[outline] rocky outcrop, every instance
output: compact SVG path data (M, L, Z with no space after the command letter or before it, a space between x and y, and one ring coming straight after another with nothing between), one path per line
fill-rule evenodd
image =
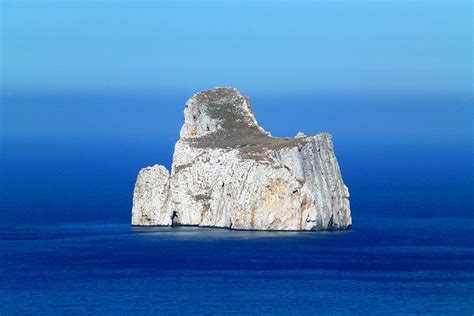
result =
M238 90L231 88L218 88L196 94L187 102L184 111L185 121L180 133L180 139L175 145L171 176L163 165L143 168L139 173L134 192L132 216L132 225L150 226L155 225L189 225L250 230L323 230L348 229L351 225L348 188L344 185L333 149L332 136L326 133L309 136L300 133L294 138L275 138L258 125L248 98L240 94Z

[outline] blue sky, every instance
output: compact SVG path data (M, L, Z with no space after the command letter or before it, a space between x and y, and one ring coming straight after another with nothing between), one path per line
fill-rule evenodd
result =
M2 58L1 87L6 91L137 91L141 93L184 92L188 93L224 85L235 86L247 93L314 94L336 93L355 94L385 93L438 94L468 95L472 88L472 1L211 1L22 1L2 0Z

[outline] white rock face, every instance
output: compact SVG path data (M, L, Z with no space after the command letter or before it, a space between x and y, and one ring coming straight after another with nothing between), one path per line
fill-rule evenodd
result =
M134 192L132 218L132 225L189 225L250 230L323 230L348 229L352 224L349 203L349 192L343 181L333 149L332 137L326 133L309 136L301 134L294 138L275 138L258 125L248 98L243 96L234 88L218 88L194 95L187 103L184 111L185 121L180 134L181 138L175 146L171 177L164 166L147 167L139 172Z

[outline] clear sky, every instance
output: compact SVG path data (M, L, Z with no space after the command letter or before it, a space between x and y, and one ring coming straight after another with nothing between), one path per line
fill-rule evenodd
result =
M224 85L237 86L248 94L265 93L361 93L469 94L472 86L472 2L455 0L399 1L382 0L364 1L352 0L288 1L88 1L1 0L2 85L3 90L104 91L181 91L192 92Z

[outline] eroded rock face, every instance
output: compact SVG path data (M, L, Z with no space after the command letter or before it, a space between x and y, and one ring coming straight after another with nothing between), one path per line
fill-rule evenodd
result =
M243 96L234 88L218 88L194 95L187 103L184 111L185 121L180 133L181 137L175 147L171 176L163 165L141 169L135 186L132 215L132 225L189 225L252 230L313 230L346 229L351 226L348 188L344 185L333 149L332 137L326 133L309 136L300 133L294 138L275 138L258 125L248 98Z

